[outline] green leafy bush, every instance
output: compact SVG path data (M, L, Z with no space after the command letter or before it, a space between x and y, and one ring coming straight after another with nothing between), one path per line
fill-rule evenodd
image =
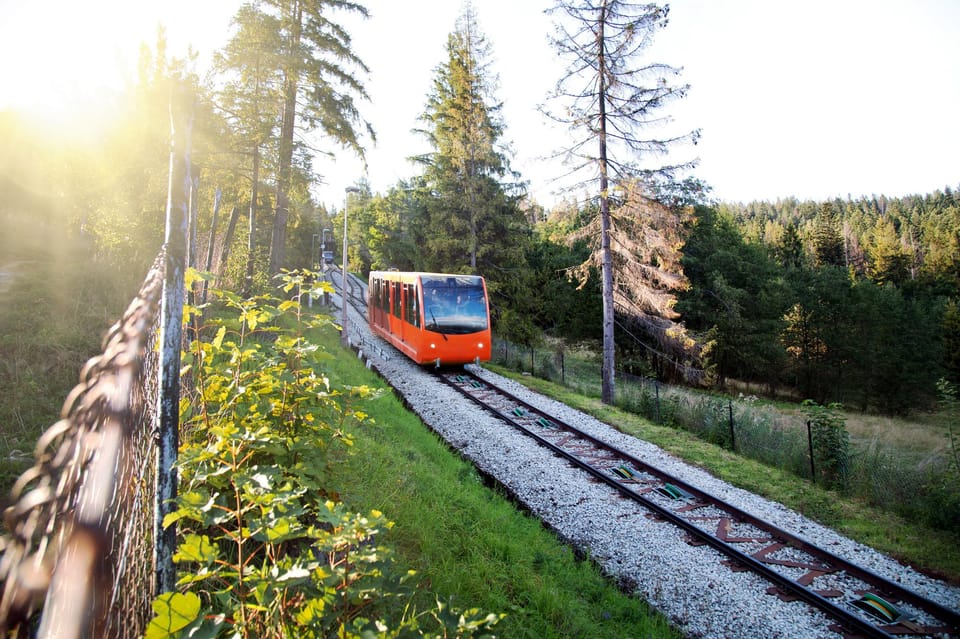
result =
M398 573L392 567L392 549L379 542L379 534L393 525L381 512L353 513L323 484L327 467L354 443L344 430L348 423L363 424L368 418L360 406L377 391L369 387L335 388L322 372L323 361L333 356L308 340L305 332L331 322L329 316L304 314L298 300L312 280L310 273L295 272L282 275L282 290L292 298L283 301L267 296L245 299L228 292L216 292L223 315L200 328L201 309L187 309L195 337L184 357L183 374L192 381L192 391L181 401L181 422L188 435L178 458L181 488L176 510L165 518L164 526L178 525L178 592L161 594L154 602L155 615L145 636L150 639L178 636L203 637L482 637L502 617L477 610L457 611L437 600L434 609L419 612L409 603L418 586L413 571Z
M808 420L811 436L816 475L814 479L831 488L844 488L848 474L850 454L849 434L845 426L845 420L839 413L841 406L835 403L825 406L819 405L811 400L805 400L801 406Z

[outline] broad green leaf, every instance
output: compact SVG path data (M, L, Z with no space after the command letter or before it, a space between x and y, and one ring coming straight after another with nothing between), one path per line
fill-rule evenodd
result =
M279 543L288 539L299 537L303 531L302 527L296 519L285 517L281 517L270 524L264 532L269 543Z
M201 603L200 598L194 593L174 593L163 593L153 601L152 607L156 615L150 622L144 635L145 639L163 639L176 636L179 631L185 628L195 620L200 615Z
M226 326L221 326L218 330L216 335L212 343L213 347L218 350L221 348L224 338L226 334Z
M209 537L205 535L187 534L179 545L177 551L174 555L173 559L175 563L186 562L195 562L207 565L213 564L217 560L219 556L218 548L210 541Z

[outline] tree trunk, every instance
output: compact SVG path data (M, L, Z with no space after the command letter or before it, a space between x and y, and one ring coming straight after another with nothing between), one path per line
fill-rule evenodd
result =
M613 404L615 396L615 359L613 269L610 245L610 217L608 191L609 187L607 159L606 128L606 89L605 80L606 66L604 46L604 28L606 16L606 5L604 1L598 26L599 76L598 96L599 108L599 157L600 181L601 250L603 354L602 359L602 380L601 401L606 404Z
M231 211L227 229L224 237L222 249L218 260L217 269L217 286L222 286L221 281L227 263L229 259L233 238L235 234L235 230L240 216L240 207L234 206Z
M289 197L296 112L296 100L299 87L298 78L298 65L291 62L285 73L284 90L284 107L279 144L277 178L276 209L274 217L271 242L269 270L271 275L278 274L285 262L286 231L289 214ZM288 54L293 57L299 50L301 37L302 7L296 1L293 9L291 39Z
M244 297L249 297L251 293L255 259L255 240L256 228L255 213L258 196L259 173L260 167L260 151L259 146L254 146L253 171L253 176L250 207L249 214L249 226L248 249L246 272L243 288L243 293Z
M218 188L215 195L215 200L210 230L208 240L206 260L205 259L204 271L209 273L212 269L214 250L221 198L221 190ZM201 303L205 304L207 300L208 288L209 281L205 278L202 285Z

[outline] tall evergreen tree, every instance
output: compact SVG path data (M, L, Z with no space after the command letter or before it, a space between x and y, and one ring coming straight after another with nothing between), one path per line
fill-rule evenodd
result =
M708 207L698 207L696 221L683 249L683 269L690 282L690 290L681 293L677 309L682 312L687 328L707 334L705 359L720 386L729 378L767 383L772 390L777 384L787 356L779 340L788 301L774 261L758 244L745 242L733 220Z
M285 262L286 234L295 164L294 158L298 145L295 141L295 132L298 127L306 131L319 130L329 141L364 157L364 134L373 140L375 136L372 128L361 116L356 99L369 99L357 72L367 73L368 69L351 48L351 38L347 31L330 16L336 11L344 11L368 17L368 10L359 3L342 0L260 0L276 19L279 30L278 71L282 79L282 105L276 164L276 205L270 251L270 274L277 273ZM301 162L309 164L305 156Z
M243 5L234 18L235 32L223 49L214 56L215 68L225 79L217 97L219 107L228 117L234 128L239 152L250 158L250 191L246 264L243 288L244 294L250 295L254 275L258 236L257 211L261 204L261 169L264 152L275 139L279 121L278 116L281 102L278 52L279 45L279 23L276 19L257 10L251 5Z
M872 242L869 250L870 262L868 269L868 273L871 279L879 284L890 283L902 285L909 277L910 258L903 249L893 223L888 217L878 217L872 235Z
M783 233L779 241L774 248L774 253L784 268L799 268L803 266L804 262L804 250L801 236L795 224L790 223L786 225Z
M831 201L822 203L814 220L811 235L811 240L817 265L845 266L845 252L839 217Z
M611 185L625 178L672 182L678 170L693 164L663 165L650 164L651 158L664 155L677 142L697 139L699 132L661 138L644 137L641 133L665 120L658 112L664 105L685 95L688 85L672 86L666 78L678 76L681 70L662 64L638 65L639 55L650 45L654 33L667 24L668 8L652 4L640 4L623 0L559 0L550 12L559 17L554 44L561 56L569 60L567 71L558 82L554 97L563 101L563 109L549 113L559 122L570 127L579 137L564 151L571 162L571 175L589 174L579 185L596 185L599 204L599 256L603 295L603 333L602 402L612 403L614 399L615 339L614 261L611 246Z
M505 218L512 216L515 208L507 194L507 186L502 181L512 174L502 137L505 127L501 117L501 105L494 96L497 81L489 69L490 49L471 4L467 4L446 44L447 59L436 68L432 89L421 119L425 127L419 131L428 138L434 151L415 159L424 165L424 181L435 195L428 204L429 225L434 232L428 239L427 252L433 267L478 272L483 256L499 252L505 245L496 243L496 232L511 226Z
M423 185L430 194L424 201L427 219L418 226L420 253L418 257L419 267L431 270L478 273L485 276L491 296L492 312L501 334L523 341L530 339L532 323L525 309L529 297L524 257L531 230L517 204L507 150L502 140L505 127L500 115L501 104L494 98L496 79L489 70L490 50L471 5L467 3L446 43L447 59L435 69L433 86L421 121L425 124L421 131L428 139L433 151L415 159L424 166Z

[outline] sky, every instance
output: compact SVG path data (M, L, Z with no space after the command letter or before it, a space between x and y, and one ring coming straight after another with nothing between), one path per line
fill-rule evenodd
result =
M712 187L713 198L725 201L773 200L789 196L812 199L882 194L898 196L960 186L960 0L673 0L669 25L658 33L642 62L660 62L684 68L680 80L691 85L688 96L661 111L673 117L672 131L702 130L699 144L678 149L676 159L700 159L694 174ZM103 86L119 86L133 75L141 41L153 44L158 23L165 26L171 55L183 55L188 45L198 52L202 68L226 41L239 0L47 0L0 0L0 107L30 108L52 119L74 110ZM346 187L365 177L381 193L418 172L405 158L428 149L422 137L411 132L424 108L436 68L445 61L445 42L463 8L458 0L361 0L371 13L367 21L344 15L341 20L353 36L354 51L371 70L363 81L371 98L360 107L378 134L377 145L368 148L366 169L346 152L338 152L333 162L318 157L315 167L325 181L315 191L322 202L339 207ZM538 109L565 68L549 44L550 18L542 12L553 0L473 0L480 27L491 46L491 70L495 73L513 166L529 184L532 195L547 207L558 201L564 167L544 159L566 142L568 133L551 125Z

